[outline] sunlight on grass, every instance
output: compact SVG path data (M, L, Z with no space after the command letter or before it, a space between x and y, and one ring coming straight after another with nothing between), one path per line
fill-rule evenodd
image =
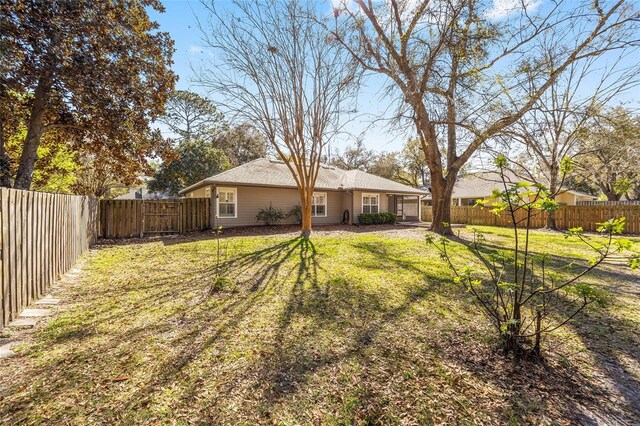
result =
M64 296L76 303L37 334L37 344L26 350L24 374L32 379L30 386L15 387L3 396L0 420L83 423L94 421L123 424L204 421L220 424L364 424L525 422L544 417L566 418L573 389L579 383L589 395L589 376L605 352L625 365L637 366L639 302L629 289L637 276L619 274L611 280L605 271L594 277L615 295L611 307L589 310L585 320L563 330L550 346L567 357L553 356L547 365L530 367L520 380L528 386L514 388L507 378L520 368L494 354L493 331L467 294L451 282L451 275L437 254L423 243L424 230L412 230L410 237L383 232L314 237L309 241L288 236L228 237L222 240L225 284L211 293L216 277L215 241L178 239L101 247L87 262L82 280ZM558 235L535 233L531 250L548 251L564 256L587 256ZM498 247L508 243L508 230L478 226ZM454 256L462 263L474 258L462 244L453 243ZM543 381L548 385L544 390L531 385ZM469 238L468 229L460 237Z

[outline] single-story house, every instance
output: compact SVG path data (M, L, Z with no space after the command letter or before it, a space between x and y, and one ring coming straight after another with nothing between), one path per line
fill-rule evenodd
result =
M212 221L217 213L219 225L225 227L246 226L259 224L256 218L259 210L271 206L287 213L300 203L299 193L291 172L283 161L261 158L236 167L203 180L182 190L179 194L185 197L212 198ZM314 225L342 223L347 211L349 219L347 223L357 223L359 213L393 212L402 220L419 221L421 205L419 201L427 192L358 170L343 170L333 166L322 164L317 177L312 209L312 221ZM282 223L291 224L296 223L296 217L289 217Z
M459 178L454 186L452 200L452 205L459 206L473 206L479 198L487 201L491 201L492 192L496 188L503 190L504 188L503 183L498 173L494 172L478 172L476 173L470 173ZM579 191L563 188L555 198L558 203L565 205L576 205L578 201L593 201L598 199L595 196ZM506 177L508 182L518 182L524 180L509 172ZM423 197L423 204L428 205L431 203L431 194Z

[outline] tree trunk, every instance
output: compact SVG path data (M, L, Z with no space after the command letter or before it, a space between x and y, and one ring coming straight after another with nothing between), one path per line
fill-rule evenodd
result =
M301 191L301 229L301 237L305 238L309 238L311 234L312 230L312 203L311 196L307 196L307 191Z
M547 212L546 219L546 228L550 230L557 230L556 216L556 212L557 211L554 210Z
M431 175L432 213L433 218L430 229L432 231L442 235L453 235L451 228L451 204L453 188L455 184L455 176L449 175L445 179L441 176L435 176Z
M33 104L31 109L27 132L14 185L14 188L27 190L30 189L36 160L37 160L37 151L43 131L44 123L44 115L46 111L47 104L47 100L51 86L50 80L45 77L41 77L35 90Z
M621 194L619 194L612 190L607 190L609 191L603 191L606 196L608 201L619 201L621 197Z
M556 191L558 191L558 179L559 171L558 167L552 166L550 170L550 178L549 191L553 196L548 198L555 200ZM546 228L552 230L557 230L556 215L556 211L551 211L546 213Z
M9 158L6 152L5 128L3 119L0 115L0 187L11 187L10 176L10 169Z

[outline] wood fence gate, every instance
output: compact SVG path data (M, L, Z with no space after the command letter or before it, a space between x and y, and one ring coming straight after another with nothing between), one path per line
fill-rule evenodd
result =
M164 234L181 233L180 222L181 200L151 200L149 201L142 201L142 214L141 237L147 234Z
M141 200L100 200L99 238L141 238L146 236L183 233L191 231L200 231L210 228L211 198L185 198L181 199Z

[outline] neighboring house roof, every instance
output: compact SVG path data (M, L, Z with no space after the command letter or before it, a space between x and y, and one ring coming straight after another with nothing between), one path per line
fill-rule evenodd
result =
M569 189L561 191L564 193L567 193L578 196L587 197L592 198L590 199L596 200L598 197L588 193L581 191Z
M452 198L483 198L492 194L493 189L498 188L502 188L503 183L500 175L496 172L479 172L477 173L471 173L458 178L454 187ZM507 177L507 181L519 181L514 175L509 174ZM430 194L424 197L430 199L431 195Z
M192 191L206 185L214 184L219 185L239 185L293 188L297 187L291 172L283 161L260 158L236 167L203 180L180 191L180 195ZM419 194L426 194L427 192L358 170L343 170L334 166L322 164L319 170L315 188L329 190L372 190L388 192Z
M500 176L497 172L478 172L474 173L470 173L459 178L454 186L452 199L477 199L491 196L494 189L504 190L503 182ZM523 180L513 173L509 171L505 171L505 177L508 183L515 183ZM563 188L561 193L569 193L574 195L590 197L596 199L592 195L579 191ZM428 194L425 198L430 199L432 195Z

